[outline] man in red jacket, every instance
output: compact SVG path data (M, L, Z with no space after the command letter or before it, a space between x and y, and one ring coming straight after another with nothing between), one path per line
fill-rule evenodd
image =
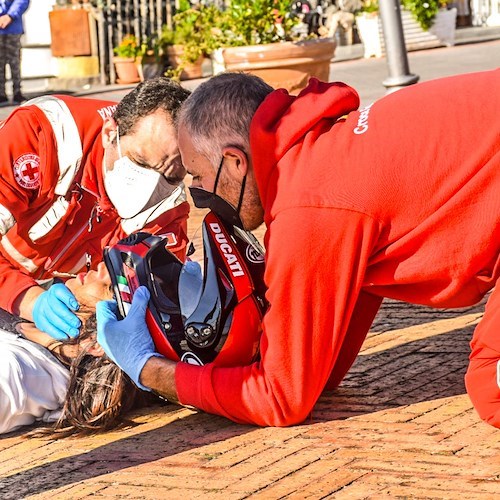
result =
M297 98L282 90L274 91L257 77L239 74L223 74L201 85L183 105L179 121L179 146L185 167L193 177L195 203L219 210L218 194L236 208L246 229L253 230L265 221L266 270L265 278L269 308L263 320L259 362L240 367L194 366L154 356L144 319L147 293L136 294L133 311L122 321L115 321L110 303L98 304L99 342L125 371L134 373L138 382L172 399L234 420L261 425L291 425L305 420L324 388L337 387L352 364L384 297L435 307L452 308L475 304L498 283L500 275L500 92L500 70L436 80L402 89L358 111L359 97L353 89L341 83L323 83L313 79ZM484 317L475 332L467 388L482 418L500 428L500 288L491 293Z
M164 77L141 83L119 103L66 96L49 96L33 99L13 112L0 126L0 308L33 321L37 327L56 338L77 335L80 322L73 312L79 307L77 301L63 282L65 278L96 267L102 259L102 248L142 228L154 233L168 233L171 250L183 259L185 255L187 218L189 210L182 181L185 175L178 149L174 121L182 103L190 93Z

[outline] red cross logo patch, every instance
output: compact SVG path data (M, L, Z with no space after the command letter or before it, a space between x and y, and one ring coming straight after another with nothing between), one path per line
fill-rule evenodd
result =
M33 190L39 188L39 174L40 158L36 154L30 153L22 155L16 159L13 166L14 176L17 183L23 188Z

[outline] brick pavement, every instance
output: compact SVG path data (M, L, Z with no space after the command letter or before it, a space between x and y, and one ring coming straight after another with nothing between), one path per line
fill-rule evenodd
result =
M223 418L168 404L141 410L133 415L134 427L86 438L58 440L24 439L19 432L0 439L0 499L73 499L93 497L152 499L233 499L324 498L347 499L376 498L491 499L500 497L500 432L479 420L465 393L463 378L466 368L472 331L482 313L483 305L457 310L439 310L387 301L381 310L355 364L339 389L320 398L310 418L304 424L287 428L261 428L234 424ZM195 211L190 222L195 232L203 214Z

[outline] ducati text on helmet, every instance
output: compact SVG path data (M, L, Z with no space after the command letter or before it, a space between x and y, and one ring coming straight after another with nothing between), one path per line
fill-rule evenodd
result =
M244 275L244 272L238 258L223 232L219 223L213 222L209 224L210 230L214 233L215 239L219 245L220 250L224 256L227 262L232 275L235 277Z

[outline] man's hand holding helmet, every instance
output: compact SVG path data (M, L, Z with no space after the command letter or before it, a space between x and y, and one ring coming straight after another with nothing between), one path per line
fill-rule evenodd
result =
M104 350L109 358L125 372L140 389L148 391L151 390L140 383L140 376L145 363L153 356L162 356L155 351L154 344L145 321L145 316L150 294L146 287L140 286L134 294L131 308L124 320L117 320L117 305L115 301L102 301L98 303L96 308L97 322L97 340Z

